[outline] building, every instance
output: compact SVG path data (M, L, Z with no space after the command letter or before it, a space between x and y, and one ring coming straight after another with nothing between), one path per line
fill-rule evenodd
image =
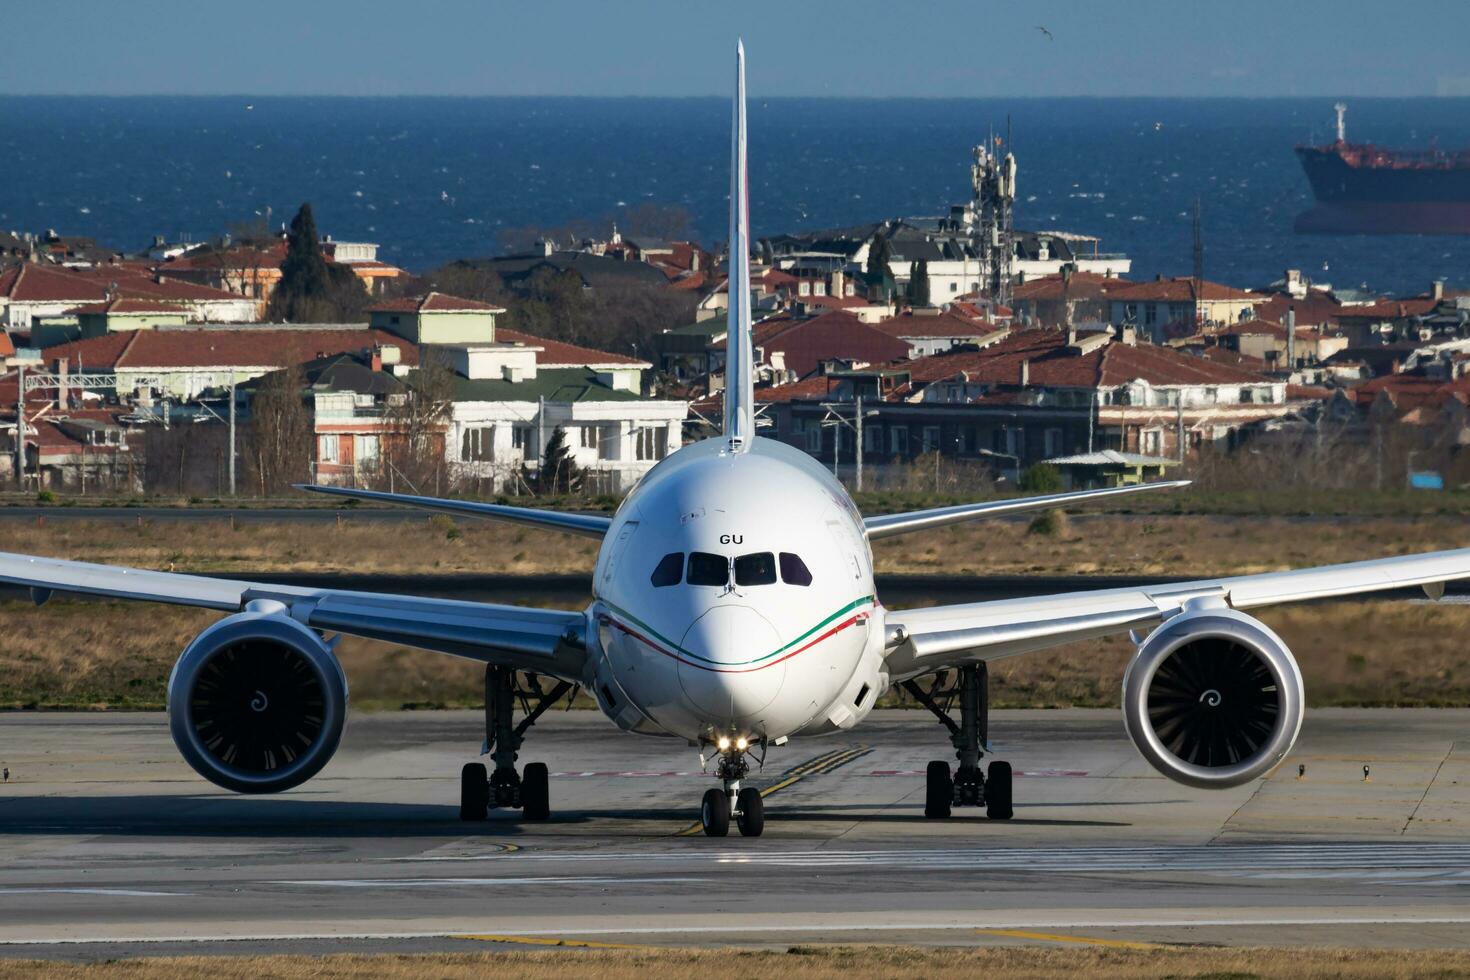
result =
M1111 324L1134 324L1141 336L1159 344L1174 338L1192 335L1202 327L1226 325L1256 315L1256 310L1271 298L1266 295L1189 277L1160 277L1152 281L1123 284L1107 290Z
M875 412L864 428L864 457L873 463L900 462L931 452L986 462L1009 475L1038 461L1108 449L1142 456L1179 458L1202 444L1231 444L1241 427L1291 412L1286 383L1163 347L1115 340L1111 331L1083 333L1036 329L1018 331L981 350L962 349L913 361L830 375L788 392L771 388L768 398L778 437L829 461L835 449L842 459L853 459L853 433L823 425L827 410L822 403L851 402L860 396Z
M1094 323L1111 323L1112 309L1108 301L1110 291L1130 285L1128 280L1064 266L1060 272L1034 278L1026 276L1012 289L1011 304L1015 320L1026 326L1066 327Z
M1296 362L1287 364L1289 350L1286 329L1283 324L1255 318L1214 329L1209 334L1219 346L1248 358L1262 361L1273 371L1289 371L1318 366L1349 346L1347 337L1315 328L1299 326L1295 328L1294 342L1290 351Z
M908 345L908 359L915 359L942 353L958 347L969 345L983 347L1003 339L1010 330L991 322L977 320L963 315L955 310L930 307L908 310L899 315L878 321L872 325L879 331L902 341Z
M122 263L91 269L72 269L28 263L0 271L0 322L6 329L32 332L32 346L48 346L77 338L81 332L74 309L108 303L119 298L169 304L184 311L191 322L237 322L255 319L255 304L237 295L194 284L171 281L149 273L145 267Z
M281 267L288 253L285 236L258 242L222 242L194 248L169 258L153 267L156 274L167 279L210 287L254 300L252 312L235 319L251 321L263 315L272 293L282 277ZM337 242L327 235L319 243L325 260L348 267L363 283L369 296L382 296L398 278L407 275L401 268L377 260L378 244L362 242Z

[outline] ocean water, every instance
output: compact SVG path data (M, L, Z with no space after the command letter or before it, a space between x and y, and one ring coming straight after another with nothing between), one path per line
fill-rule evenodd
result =
M494 254L502 230L604 215L645 202L686 207L695 237L713 245L726 236L729 105L724 99L120 98L0 97L0 228L90 235L114 247L141 248L156 234L202 240L270 208L277 223L310 199L322 231L341 239L378 241L383 259L420 271L452 258ZM1329 99L1227 100L1173 99L887 100L754 99L750 111L752 219L757 235L830 227L900 215L937 214L968 197L969 147L1010 124L1019 165L1017 227L1076 231L1102 236L1104 249L1129 253L1135 278L1192 271L1191 207L1197 194L1203 201L1206 277L1242 286L1266 284L1292 266L1322 281L1399 293L1421 292L1435 277L1470 286L1470 237L1297 236L1290 226L1312 197L1291 149L1296 142L1329 138L1333 112ZM1470 99L1358 100L1349 105L1349 137L1391 145L1470 146Z

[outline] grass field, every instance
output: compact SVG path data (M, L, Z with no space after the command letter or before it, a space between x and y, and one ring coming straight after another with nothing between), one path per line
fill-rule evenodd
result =
M82 964L33 961L0 961L0 978L37 978L41 980L190 980L202 976L243 980L332 980L349 977L460 979L505 975L534 980L594 977L604 980L664 980L709 974L741 978L780 976L789 980L878 980L882 978L994 976L1017 980L1049 978L1087 978L1091 980L1150 980L1194 978L1220 980L1324 980L1328 978L1470 978L1470 951L1414 950L1182 947L1137 949L1097 948L1059 950L1024 947L955 948L804 946L781 951L717 950L590 950L422 955L360 955L148 958Z
M1031 534L1025 521L984 522L881 541L874 554L880 573L1213 575L1252 572L1470 545L1470 522L1451 517L1311 519L1101 515L1069 518L1048 535ZM429 518L400 525L349 518L341 526L217 521L137 523L60 520L0 523L0 550L182 571L219 571L244 575L268 570L433 573L474 572L586 572L593 564L595 541L485 522ZM161 707L168 673L183 646L216 615L183 608L56 599L38 610L23 600L0 604L0 707ZM1284 637L1301 662L1312 705L1470 705L1470 606L1367 601L1262 610L1261 617ZM339 648L357 706L460 707L480 704L483 680L473 663L346 637ZM1085 643L995 663L993 693L996 707L1116 705L1123 667L1132 651L1126 637Z

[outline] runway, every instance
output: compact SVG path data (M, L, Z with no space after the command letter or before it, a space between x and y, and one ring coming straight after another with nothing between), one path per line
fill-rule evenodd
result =
M1187 789L1156 776L1136 757L1113 711L997 711L990 722L995 754L1016 766L1016 820L999 824L962 809L949 822L923 819L923 767L949 755L947 738L926 712L884 711L850 734L774 748L755 784L769 790L765 837L712 840L690 831L709 778L684 743L620 735L591 711L551 714L530 731L521 761L546 761L553 771L551 822L523 825L509 812L476 826L457 820L458 768L473 758L483 735L475 712L399 713L355 716L337 758L312 782L280 797L238 797L210 787L178 760L161 714L0 714L0 761L13 771L0 800L0 956L94 958L155 953L509 949L549 943L789 946L792 942L1311 944L1470 947L1470 710L1322 710L1309 713L1297 751L1269 779L1217 794Z

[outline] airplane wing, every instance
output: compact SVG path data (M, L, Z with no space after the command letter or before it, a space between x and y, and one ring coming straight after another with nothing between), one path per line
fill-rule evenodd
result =
M604 537L611 524L611 518L599 515L582 514L462 500L410 495L330 486L297 484L296 489L336 496L422 508L447 513L471 516L553 530L600 539Z
M863 520L869 540L978 519L1048 509L1070 504L1154 490L1182 488L1189 485L1190 480L1166 481L1091 490L1067 492L1026 498L1007 499L870 517Z
M991 660L1096 637L1151 627L1193 600L1214 599L1239 609L1418 586L1432 599L1443 595L1445 581L1470 578L1470 548L1305 569L1146 587L1073 592L1044 596L893 611L888 612L885 662L894 681L977 660Z
M29 588L38 605L58 591L208 608L234 612L257 600L276 600L288 607L292 618L317 629L388 641L494 664L539 672L575 682L581 681L586 658L584 614L576 612L384 594L264 584L12 554L0 553L0 582Z

